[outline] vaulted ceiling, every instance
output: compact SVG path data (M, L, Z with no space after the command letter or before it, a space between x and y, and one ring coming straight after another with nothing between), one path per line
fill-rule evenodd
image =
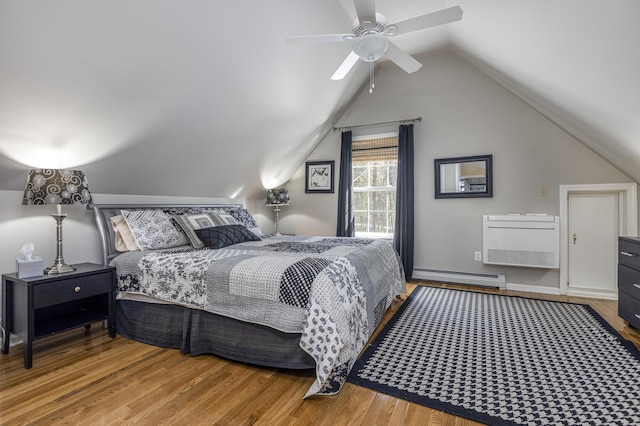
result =
M205 0L49 0L0 0L0 189L22 190L28 167L79 167L86 170L93 191L101 193L245 197L286 182L328 131L368 79L368 66L361 62L341 82L328 79L351 50L349 43L286 45L287 36L350 32L356 15L352 0L251 0L228 2ZM640 177L640 2L629 0L606 2L599 0L378 0L375 7L392 23L457 4L465 11L460 22L393 37L396 45L414 54L450 48L487 73L638 182Z

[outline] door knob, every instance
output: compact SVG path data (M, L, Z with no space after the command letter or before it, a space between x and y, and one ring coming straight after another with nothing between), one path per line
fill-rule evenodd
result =
M576 243L577 235L574 231L573 236L573 242L574 246Z

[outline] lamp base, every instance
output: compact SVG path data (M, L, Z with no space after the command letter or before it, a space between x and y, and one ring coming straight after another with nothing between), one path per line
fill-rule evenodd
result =
M45 274L50 275L60 274L65 273L72 272L76 270L76 268L72 266L64 264L57 264L48 267L44 269Z
M59 213L50 215L56 220L57 238L57 255L54 262L54 265L48 267L44 269L45 274L50 275L60 274L65 273L72 272L76 270L76 268L65 264L62 253L63 249L62 226L63 221L67 215ZM60 205L56 206L60 208Z
M274 208L274 212L276 213L275 226L275 231L273 235L275 236L279 236L281 235L279 231L279 212L281 211L281 207L278 205L277 204Z

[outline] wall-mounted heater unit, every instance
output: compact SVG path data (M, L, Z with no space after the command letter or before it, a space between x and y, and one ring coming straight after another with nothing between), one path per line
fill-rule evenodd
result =
M559 216L532 214L508 214L506 215L483 215L483 263L487 264L516 266L555 269L559 268Z

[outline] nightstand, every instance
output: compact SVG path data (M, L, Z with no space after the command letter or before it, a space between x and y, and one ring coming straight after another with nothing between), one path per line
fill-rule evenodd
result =
M27 369L32 367L32 346L34 341L65 331L82 326L89 328L92 323L107 320L110 338L115 338L115 305L116 283L115 268L89 263L75 265L77 271L61 274L40 276L20 279L15 273L2 275L2 326L5 331L2 348L2 354L9 354L9 333L13 332L23 339L24 365Z

